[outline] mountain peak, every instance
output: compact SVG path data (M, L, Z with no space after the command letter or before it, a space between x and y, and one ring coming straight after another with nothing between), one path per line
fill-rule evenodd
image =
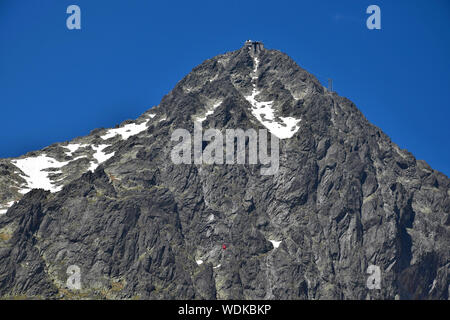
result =
M135 121L127 122L114 129L102 129L68 143L57 144L17 159L0 159L0 297L20 296L54 298L66 297L66 275L69 267L76 266L82 271L82 290L73 293L74 297L167 299L372 299L448 298L450 199L450 180L393 143L380 129L370 124L350 100L326 91L318 80L281 51L265 49L261 42L248 41L242 48L209 59L193 69L155 106ZM260 169L265 163L175 163L171 158L174 145L173 132L183 128L189 140L199 122L206 129L267 130L279 139L279 169L272 175L262 175ZM367 286L367 271L380 270L382 278L380 289L372 290ZM211 146L211 141L201 139L200 151ZM45 188L53 192L29 191L33 187ZM250 151L250 143L244 139L243 149Z
M244 44L244 48L246 48L250 50L253 54L257 54L264 50L264 46L262 42L258 41L248 40L246 40Z

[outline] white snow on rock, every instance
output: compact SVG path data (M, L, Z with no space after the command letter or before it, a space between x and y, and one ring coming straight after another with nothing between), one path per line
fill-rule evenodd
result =
M215 269L222 267L221 266L221 264L218 265L212 268Z
M203 260L196 260L196 262L199 266L200 265L203 263Z
M135 135L147 129L147 124L149 120L146 121L140 124L133 123L127 124L122 127L113 129L109 129L105 135L101 136L102 139L107 140L114 137L118 135L121 135L122 139L126 140L130 137Z
M216 103L212 106L212 109L208 110L207 111L203 117L199 117L194 120L200 123L204 121L208 116L213 114L217 108L218 107L219 107L222 102L223 101L220 101Z
M253 80L257 80L258 76L257 78L257 71L259 66L259 62L260 62L258 58L256 57L254 58L255 66L253 72L254 70L254 74L252 78Z
M300 128L298 124L302 119L296 119L292 117L278 117L276 120L275 118L273 106L274 101L262 102L257 101L256 98L261 92L257 89L256 84L257 76L257 72L259 64L259 59L255 57L255 67L253 71L254 75L252 76L253 84L252 95L244 97L251 103L252 107L252 113L264 127L265 127L274 135L278 138L281 139L291 138L298 130ZM279 122L276 121L279 119Z
M24 173L22 176L26 181L26 185L23 189L18 192L24 194L33 189L39 189L39 188L53 192L61 190L62 186L55 186L53 182L49 179L49 172L44 170L51 169L58 169L68 164L70 162L60 162L53 158L51 158L45 155L40 155L40 156L14 160L11 162L17 167ZM58 170L51 173L59 173L62 171Z
M32 189L42 189L47 190L53 193L61 190L62 186L56 186L54 181L50 180L50 175L61 173L60 169L70 163L86 156L81 156L71 160L72 161L61 162L44 154L38 156L21 159L12 160L11 162L23 172L19 173L26 182L19 191L20 193L24 194L28 192ZM114 152L107 154L103 150L111 145L106 144L102 144L97 146L91 146L95 152L93 155L94 159L87 170L94 172L99 165L113 156ZM71 151L65 153L71 156L79 147L88 145L70 144L64 148L67 148ZM0 209L0 214L5 213L5 208Z
M430 294L435 288L437 283L437 281L438 280L434 279L432 285L432 286L428 293Z
M4 206L1 210L0 208L0 215L5 214L10 207L16 202L14 201L12 201L8 203L7 203L5 208Z
M95 152L93 156L96 161L92 162L91 163L90 167L88 168L88 172L89 170L93 172L94 172L97 167L102 163L106 161L113 156L114 156L115 152L114 152L107 154L103 151L103 150L111 145L102 144L97 146L92 146Z
M278 248L282 241L270 240L269 240L273 245L275 249Z
M50 180L50 175L61 173L59 169L67 165L71 162L88 156L83 155L69 161L61 162L44 154L42 155L14 160L10 161L22 172L16 172L24 178L26 182L18 192L24 194L28 192L32 189L43 189L53 192L57 192L61 190L63 186L55 186L56 181ZM69 150L64 152L67 156L72 157L74 152L81 148L91 146L94 151L93 156L94 160L90 162L90 166L85 170L94 172L99 165L114 156L115 152L107 153L103 150L110 146L109 144L101 144L97 146L88 144L70 143L62 147ZM106 140L119 135L125 140L134 135L146 130L148 121L156 116L155 114L149 114L149 118L140 124L132 123L125 125L119 128L109 129L101 138ZM0 207L0 214L5 214L8 208Z
M69 156L72 156L73 153L78 150L81 146L81 144L68 144L68 145L64 147L70 150L70 151L65 153Z

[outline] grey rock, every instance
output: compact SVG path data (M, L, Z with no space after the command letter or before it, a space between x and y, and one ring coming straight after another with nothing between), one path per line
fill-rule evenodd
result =
M241 49L214 57L193 69L162 101L135 121L129 121L119 125L148 122L145 129L125 140L118 136L105 140L100 137L109 131L101 128L73 141L85 145L68 157L66 143L54 145L23 157L46 154L59 161L69 161L51 181L63 188L59 193L33 189L23 197L19 191L25 180L11 158L0 160L0 205L16 201L0 219L0 298L20 297L48 299L427 299L449 299L449 253L450 179L393 143L380 129L369 123L351 101L325 89L315 77L300 67L284 53L259 46L245 46ZM251 95L256 57L260 61L255 79L260 101L274 101L275 117L293 117L301 120L299 129L291 138L280 140L280 169L274 176L260 175L260 165L240 165L172 164L170 154L174 143L170 141L171 133L179 127L193 132L194 118L203 115L218 101L222 102L203 122L204 129L264 128L251 112L252 107L245 97ZM113 157L98 165L94 172L87 171L93 160L94 147L106 143ZM81 291L67 288L67 269L72 264L81 268ZM380 266L381 288L372 290L367 287L368 265ZM269 240L282 241L276 249Z

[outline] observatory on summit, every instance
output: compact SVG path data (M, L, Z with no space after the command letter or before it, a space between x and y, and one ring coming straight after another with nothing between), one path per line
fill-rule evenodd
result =
M264 47L263 43L259 41L247 40L246 39L244 46L249 48L249 49L253 51L253 53L256 53L264 49Z

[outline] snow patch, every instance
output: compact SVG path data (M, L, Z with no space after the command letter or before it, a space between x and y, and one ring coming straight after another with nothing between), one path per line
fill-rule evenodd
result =
M8 203L7 203L5 208L4 206L1 210L0 208L0 215L5 214L8 210L15 202L16 201L12 201Z
M273 245L275 249L278 248L282 241L270 240L269 240Z
M204 115L203 117L198 117L194 120L196 121L202 123L208 116L213 114L217 108L218 107L219 107L222 102L223 101L220 101L216 103L212 106L212 109L208 110L207 111Z
M97 163L93 162L91 164L88 170L94 172L97 167L102 163L114 156L115 152L109 153L111 154L106 154L103 150L111 145L102 144L97 146L92 146L95 152L93 156Z
M432 286L428 293L430 294L435 288L437 283L437 281L438 280L434 279L432 285Z
M18 192L24 194L28 192L32 189L43 189L52 192L57 192L61 190L63 186L56 186L54 181L50 180L50 175L58 174L62 173L59 169L78 159L87 157L85 154L69 161L61 162L44 154L42 155L14 160L10 161L22 172L17 172L26 182ZM71 143L62 147L68 150L64 152L67 156L72 157L74 152L83 147L91 146L94 151L93 158L88 169L85 171L90 171L94 172L99 165L114 156L115 152L107 153L103 150L111 145L107 144L102 144L95 146L87 144ZM147 129L147 123L157 114L149 114L149 118L141 124L131 123L119 128L108 130L106 134L100 137L104 140L120 135L124 140ZM4 214L8 208L0 208L0 214Z
M221 267L221 264L218 265L213 267L213 269L216 269Z
M254 74L252 78L253 80L257 80L258 76L257 78L257 73L259 65L259 61L260 62L258 58L259 57L255 57L254 60L255 66L253 72Z
M53 158L51 158L45 155L40 155L40 156L21 159L11 161L14 165L20 169L24 173L21 175L26 181L26 186L18 192L23 194L27 193L32 189L42 189L54 192L61 190L62 186L55 186L49 177L49 172L45 170L52 169L58 169L68 164L70 162L60 162ZM62 173L58 170L51 173Z
M146 121L140 124L132 123L125 125L121 128L109 129L105 135L101 136L102 140L107 140L116 136L119 135L123 138L122 139L126 140L130 137L138 134L143 131L147 129L147 124L149 120Z
M203 260L196 260L196 263L199 265L203 264Z
M81 147L81 144L68 144L68 145L64 147L70 150L68 151L70 152L66 152L67 155L70 156Z
M256 98L261 92L256 88L257 72L259 64L259 59L255 56L255 66L252 78L253 86L252 95L244 97L249 101L252 106L252 113L264 127L265 127L274 135L278 138L281 139L291 138L298 130L300 128L298 124L302 119L296 119L292 117L278 117L279 121L277 122L275 119L275 113L273 107L274 101L262 102L257 101Z

